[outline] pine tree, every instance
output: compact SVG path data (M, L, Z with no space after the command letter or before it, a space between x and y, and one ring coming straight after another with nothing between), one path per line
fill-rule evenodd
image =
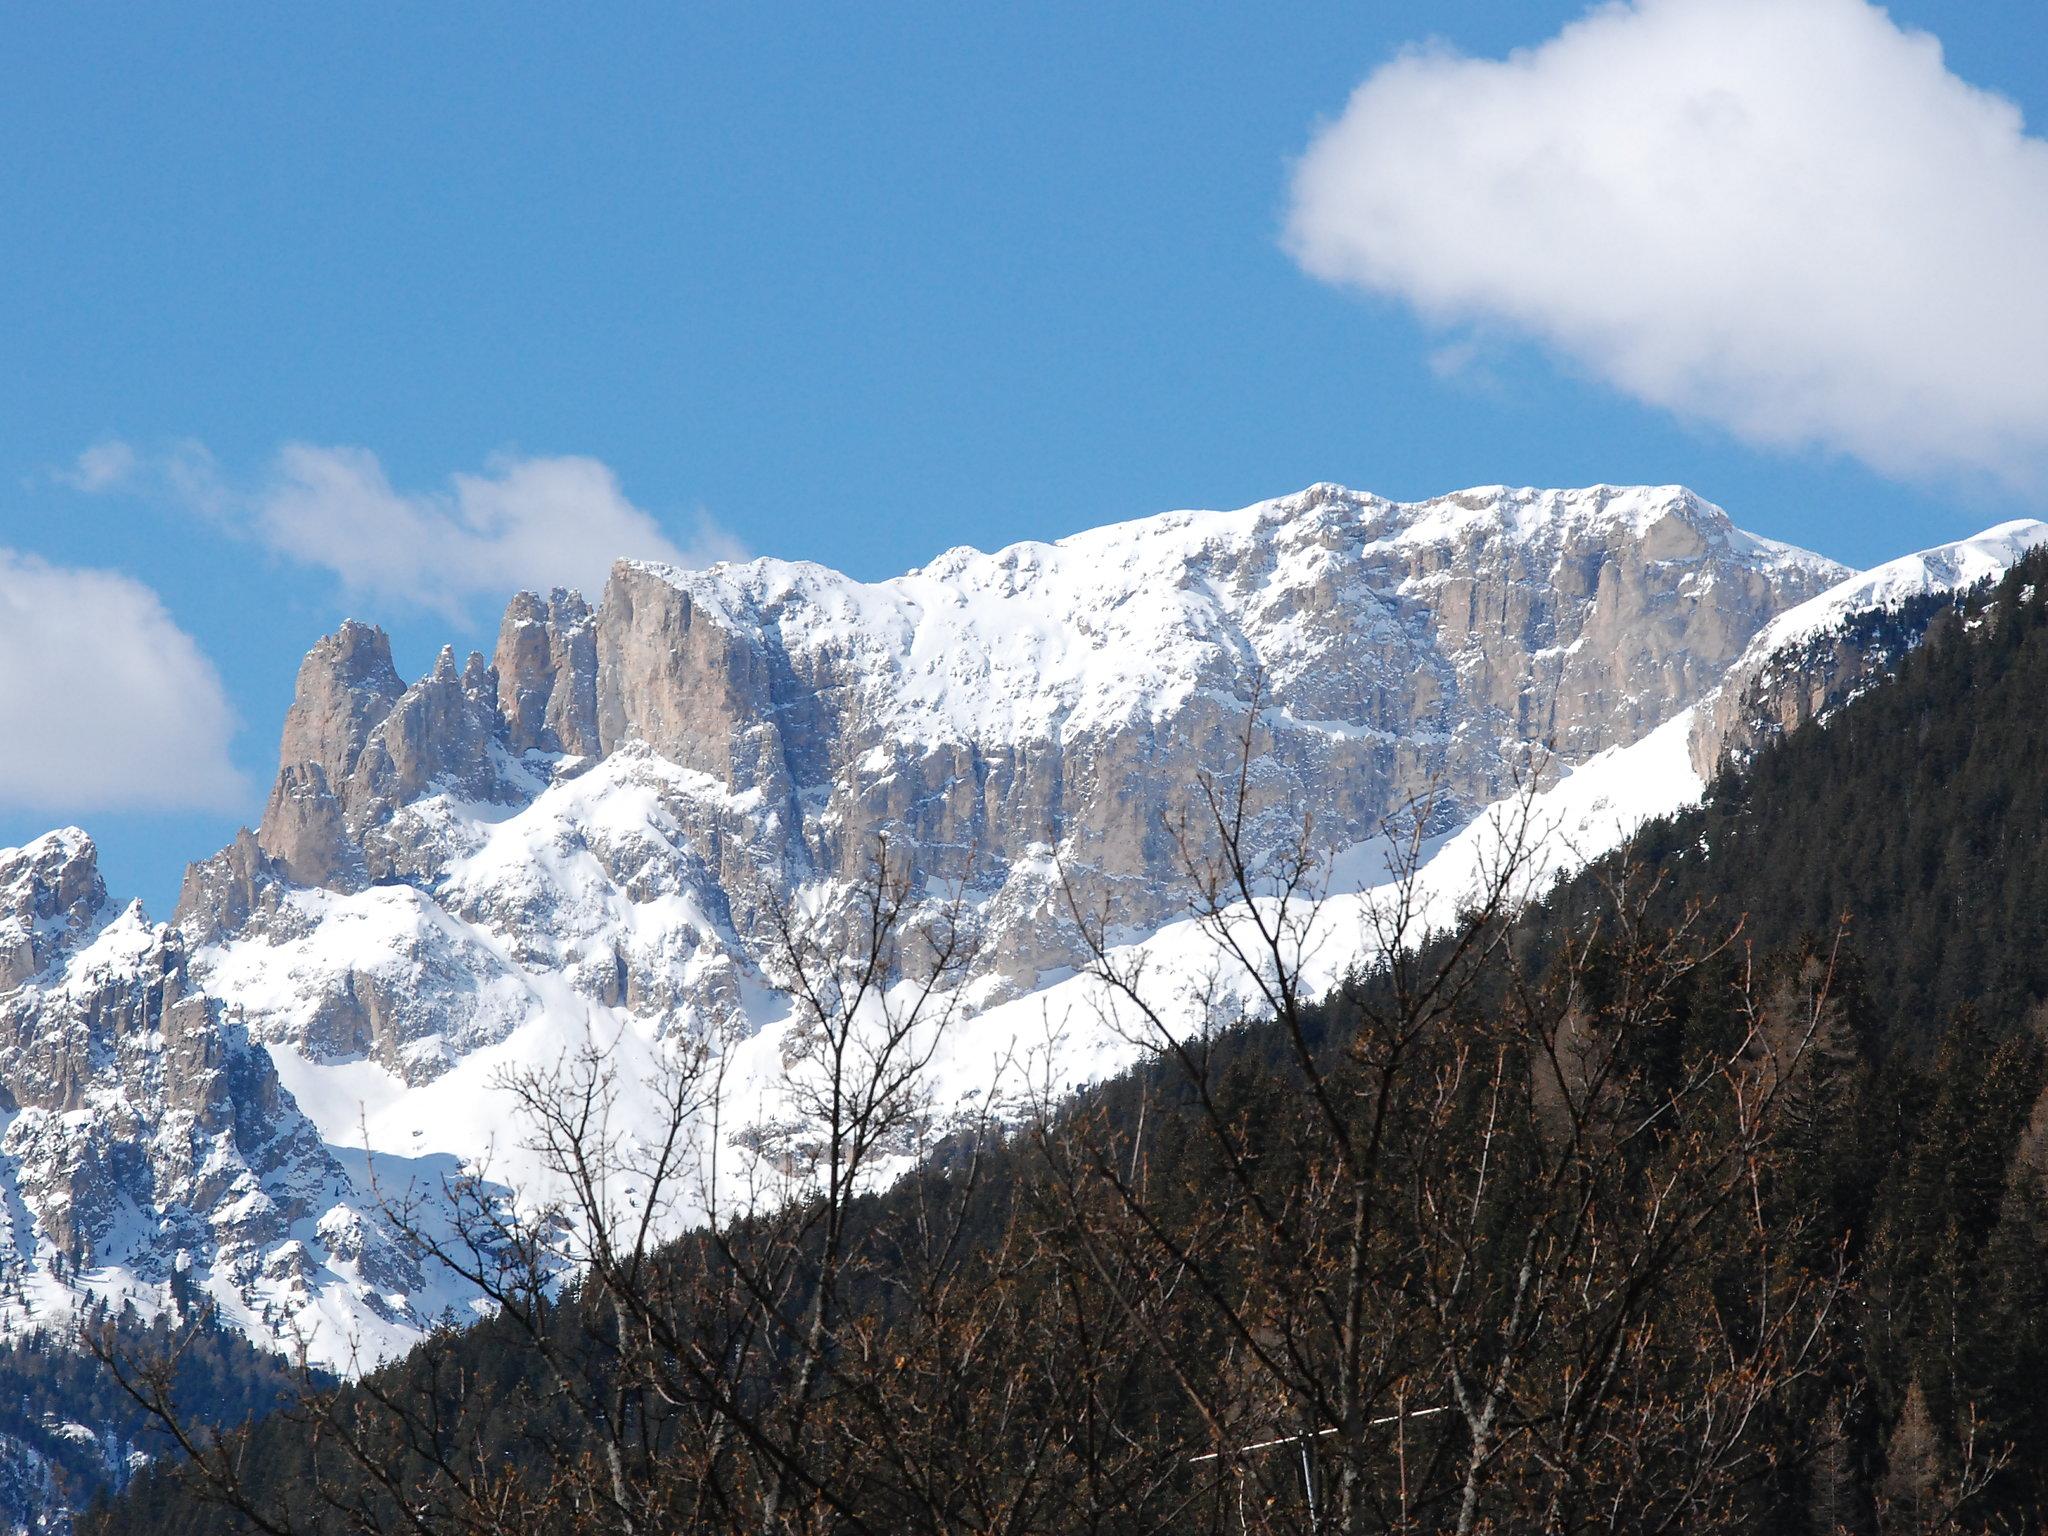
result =
M1901 1416L1887 1443L1886 1470L1877 1487L1884 1511L1882 1526L1886 1533L1923 1530L1937 1509L1943 1480L1943 1448L1924 1393L1917 1378L1908 1387Z

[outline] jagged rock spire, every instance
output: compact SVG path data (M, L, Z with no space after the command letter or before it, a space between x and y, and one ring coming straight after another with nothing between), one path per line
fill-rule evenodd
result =
M71 827L54 831L0 857L0 993L41 972L52 961L87 937L108 909L108 894L97 865L97 851L91 838L79 828Z
M597 627L592 610L580 594L556 588L545 599L532 592L519 592L506 608L495 653L499 706L505 720L508 748L515 753L534 750L594 757L600 754L597 719Z
M287 713L280 741L279 768L317 763L331 785L348 777L370 736L406 689L393 664L389 639L383 629L351 619L314 645L299 667L293 704Z
M294 884L348 891L381 876L408 871L416 860L382 832L397 812L427 793L442 791L480 802L518 797L504 782L506 726L500 710L498 673L475 651L459 666L453 647L444 647L427 676L406 687L392 663L389 639L381 629L351 620L315 645L302 664L280 747L280 770L255 841L267 869ZM191 909L202 927L216 927L214 893L226 899L261 873L256 862L231 850L193 871L199 877ZM253 910L246 895L238 899L243 911Z

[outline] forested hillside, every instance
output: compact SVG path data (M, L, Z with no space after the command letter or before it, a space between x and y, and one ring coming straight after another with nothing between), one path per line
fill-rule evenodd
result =
M915 1130L910 1022L880 1056L844 1049L865 987L916 962L885 889L877 895L866 971L814 953L813 1034L834 1066L802 1199L759 1205L668 1248L599 1243L583 1288L554 1303L528 1260L539 1235L478 1205L463 1262L504 1302L504 1316L210 1451L198 1484L277 1530L1146 1531L1724 1530L1808 1534L2034 1529L2048 1502L2048 957L2047 558L2030 557L2001 585L1941 611L1896 676L1717 783L1701 809L1659 825L1518 920L1485 899L1460 931L1311 1005L1292 993L1286 912L1235 940L1272 983L1273 1017L1193 1045L1156 1030L1152 1063L1021 1126L961 1129L918 1174L879 1196L861 1192L863 1166ZM154 1475L89 1525L105 1533L252 1529L244 1515L197 1503L186 1478ZM603 1073L525 1085L562 1162L586 1149ZM1213 797L1224 853L1190 874L1212 909L1275 871L1236 856L1229 794ZM1158 1002L1098 948L1101 970L1150 1028ZM145 1352L114 1350L144 1398L155 1390ZM601 1168L583 1187L586 1215L605 1213Z
M73 1347L75 1341L35 1330L0 1343L0 1523L15 1522L28 1529L127 1485L133 1475L153 1460L178 1453L159 1422L143 1409L92 1356ZM166 1315L146 1324L129 1315L90 1308L86 1324L115 1351L169 1361L165 1382L168 1399L196 1429L246 1424L289 1403L302 1381L276 1356L258 1349L230 1329L205 1324L178 1326Z
M1738 775L1722 777L1699 809L1645 830L1633 856L1669 871L1673 898L1711 900L1746 915L1753 938L1771 946L1829 932L1846 915L1875 1016L1907 1037L1930 1042L1957 1005L1970 1002L1989 1020L2012 1020L2048 994L2048 733L2048 562L2038 553L2018 563L2001 583L1958 604L1938 599L1925 642L1904 659L1892 676L1822 726L1792 734Z

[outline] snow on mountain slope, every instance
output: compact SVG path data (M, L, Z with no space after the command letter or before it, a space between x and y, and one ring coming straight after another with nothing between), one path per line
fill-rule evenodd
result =
M270 1048L280 1077L330 1141L395 1156L438 1154L486 1161L495 1178L542 1196L549 1177L505 1120L503 1096L493 1088L509 1073L546 1071L594 1045L617 1068L622 1123L660 1124L656 1084L670 1067L670 1042L642 1018L565 999L417 1086L371 1062L323 1066L287 1044ZM1574 769L1554 769L1539 792L1498 803L1453 832L1425 840L1408 939L1449 924L1513 842L1526 840L1530 853L1515 882L1516 900L1532 897L1562 874L1616 847L1644 822L1692 803L1703 787L1685 755L1690 712L1682 712L1638 742L1611 750ZM941 1033L929 1083L943 1116L990 1102L1014 1108L1043 1092L1064 1093L1132 1064L1144 1032L1131 1012L1087 974L1068 974L1024 996L958 1015ZM1318 996L1378 951L1398 888L1391 875L1395 851L1376 840L1347 850L1331 862L1312 926L1302 936L1305 984ZM1150 992L1168 1015L1193 1027L1235 1019L1258 1007L1253 978L1219 966L1213 943L1193 920L1182 918L1112 952L1116 965L1144 965ZM734 1126L761 1125L781 1115L792 1017L784 1000L764 987L753 987L730 1056L721 1111Z
M1371 837L1387 811L1435 785L1448 827L1511 786L1539 741L1570 763L1631 740L1704 691L1769 615L1840 573L1823 560L1739 533L1719 510L1676 488L1534 492L1491 488L1406 506L1325 486L1233 513L1177 513L988 556L960 550L893 582L864 584L816 567L764 560L693 573L622 564L596 613L568 595L514 602L493 668L444 653L430 676L406 688L376 631L349 625L306 658L264 827L194 870L178 920L201 943L194 964L262 1040L331 1064L370 1059L416 1087L538 1017L607 1014L696 1029L748 1016L767 919L800 892L823 892L824 922L886 838L929 889L963 891L986 934L977 998L1019 994L1075 958L1063 882L1140 934L1174 915L1177 858L1168 827L1202 772L1230 763L1257 695L1253 817L1274 834L1308 808L1328 853Z
M1338 855L1314 888L1311 915L1290 946L1305 994L1323 997L1356 968L1373 963L1392 943L1411 944L1448 927L1512 861L1511 899L1518 904L1540 895L1559 878L1618 847L1645 823L1695 803L1705 786L1688 759L1689 709L1630 745L1612 749L1575 768L1546 772L1533 792L1504 798L1450 833L1397 848L1375 839ZM933 1063L941 1102L1017 1105L1049 1093L1056 1097L1132 1065L1153 1033L1130 1002L1092 975L1076 972L951 1025ZM1147 1004L1178 1028L1195 1029L1227 1023L1262 1012L1259 980L1223 958L1205 925L1188 916L1108 952L1108 963L1121 973L1142 975ZM778 1022L741 1046L736 1082L749 1101L772 1102L785 1023ZM1413 859L1412 877L1399 873Z
M2048 522L2014 519L1972 537L1918 551L1857 574L1777 616L1757 634L1714 691L1696 710L1690 751L1695 771L1708 778L1728 759L1741 763L1769 738L1826 715L1891 670L1904 650L1919 640L1918 628L1858 623L1876 615L1903 617L1915 600L1958 592L1997 577L2030 550L2048 541Z
M2048 522L2022 518L2002 523L1971 537L1911 553L1855 575L1777 616L1752 640L1746 655L1764 656L1828 630L1854 614L1895 607L1914 597L1963 590L2001 575L2030 550L2048 541Z
M372 631L348 628L309 655L283 753L279 795L259 841L275 866L331 871L314 889L240 853L246 915L224 922L215 870L193 927L217 933L194 963L271 1054L331 1140L489 1161L529 1187L539 1175L504 1127L488 1082L600 1042L640 1075L677 1039L760 1032L778 1019L760 942L769 912L801 898L828 923L882 835L907 853L930 890L965 894L987 941L965 999L980 1009L1067 973L1078 954L1062 879L1139 939L1178 911L1176 852L1164 826L1202 771L1229 766L1258 691L1254 816L1275 836L1306 808L1356 896L1356 865L1384 815L1424 786L1440 788L1438 840L1517 780L1545 738L1559 742L1559 767L1633 739L1708 686L1770 612L1842 573L1822 559L1744 533L1681 487L1542 492L1486 488L1407 506L1325 486L1230 513L1176 513L986 555L959 549L897 580L864 584L817 566L764 560L698 572L625 564L596 613L562 597L515 602L496 667L502 718L556 717L584 753L536 751L508 727L497 751L543 789L507 805L511 774L473 723L485 669L444 654L429 679L405 689ZM402 782L434 754L460 788L382 804L362 764ZM436 710L460 750L391 728Z
M0 1121L0 1330L52 1322L93 1294L155 1310L178 1290L211 1297L227 1317L258 1337L279 1341L303 1332L315 1361L346 1366L356 1348L374 1360L416 1337L444 1307L467 1302L405 1249L379 1217L375 1198L282 1091L270 1061L220 1001L195 984L181 934L108 901L90 838L66 828L0 856L0 938L21 980L0 997L0 1086L7 1109ZM394 1164L387 1174L402 1183L409 1170Z
M1177 512L987 554L961 547L894 581L864 584L817 565L765 560L701 571L635 566L683 590L729 631L772 634L795 670L855 670L877 683L878 713L902 740L1000 744L1168 717L1204 687L1233 682L1248 660L1263 666L1276 691L1309 690L1331 703L1287 722L1336 734L1357 702L1327 662L1351 663L1346 642L1358 631L1400 644L1404 603L1472 580L1477 572L1452 552L1482 548L1503 577L1580 576L1569 564L1661 538L1670 545L1649 558L1691 563L1689 597L1741 575L1836 577L1842 570L1819 556L1744 534L1680 486L1535 492L1491 486L1408 506L1321 484L1295 496L1230 512ZM1469 615L1439 614L1474 649L1537 637L1475 634ZM1564 630L1558 615L1535 621Z
M83 1275L56 1288L164 1287L184 1262L256 1338L279 1342L295 1319L392 1347L453 1298L390 1265L369 1186L482 1165L532 1199L546 1191L499 1081L594 1049L618 1069L620 1126L646 1121L666 1062L708 1039L726 1047L732 1123L770 1114L786 1074L787 1007L772 985L774 914L801 910L808 932L837 931L882 841L926 901L959 897L983 935L938 1083L953 1103L994 1084L994 1065L1053 1026L1063 1039L1040 1075L1066 1086L1128 1061L1128 1045L1094 1019L1069 900L1114 919L1114 938L1177 990L1200 978L1172 829L1202 775L1232 772L1249 727L1253 837L1286 836L1308 814L1333 877L1313 960L1321 984L1356 960L1361 922L1385 896L1384 819L1432 790L1428 913L1441 918L1499 838L1499 802L1541 761L1549 784L1532 808L1561 867L1698 791L1685 750L1689 715L1769 622L1847 575L1827 560L1744 534L1718 509L1678 487L1535 491L1488 487L1408 505L1323 485L1236 512L1180 512L988 554L958 549L892 582L862 583L816 566L762 560L697 572L621 563L595 608L568 592L513 600L492 661L445 652L425 678L401 680L380 631L352 623L316 645L303 664L263 825L191 869L173 928L184 1020L243 1066L215 1121L237 1149L295 1148L216 1192L161 1178L133 1184L134 1219L66 1224L63 1213L104 1167L149 1165L170 1108L146 1097L63 1099L105 1150L80 1152L53 1131L0 1169L35 1196L8 1205L34 1298L74 1246ZM47 862L13 926L0 900L0 997L27 1039L67 1016L56 973L83 978L105 897ZM107 949L101 985L130 987L139 1041L165 1014L141 937Z

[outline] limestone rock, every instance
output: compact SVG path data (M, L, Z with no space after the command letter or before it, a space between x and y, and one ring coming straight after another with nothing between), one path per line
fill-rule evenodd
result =
M21 848L0 853L0 992L12 988L39 974L88 937L108 907L108 894L98 869L96 850L91 838L77 828L68 828L48 834Z
M404 692L404 685L394 667L388 637L380 628L350 620L315 645L302 662L297 677L294 700L287 713L280 742L279 761L281 769L309 763L321 767L331 785L347 780L371 734Z
M350 834L342 802L332 789L325 768L317 762L299 762L281 769L263 817L259 840L260 850L294 885L342 890L358 889L366 880L366 870L361 851Z
M595 758L600 751L597 717L597 635L593 614L581 594L556 588L546 599L528 591L517 594L508 606L501 625L494 661L499 681L499 708L505 722L507 747L514 753L533 751Z
M273 912L292 877L285 866L264 852L254 832L244 827L226 849L187 868L172 922L195 944L207 944L243 927L253 918Z
M497 679L479 653L472 652L459 672L452 647L443 647L430 674L404 691L369 737L354 770L345 778L342 798L352 823L359 826L379 817L386 808L408 804L434 785L471 799L489 800L500 787L494 750L501 733Z
M389 641L383 630L351 620L313 646L299 668L293 702L286 715L279 751L280 771L257 835L259 846L296 884L346 887L361 880L361 860L346 827L342 788L351 784L366 746L406 690L392 663Z
M417 877L429 862L414 843L416 829L390 827L404 809L431 793L477 802L512 802L526 797L539 781L510 762L497 673L476 651L458 668L453 649L444 646L428 676L404 687L391 664L388 640L382 631L351 621L315 646L300 669L298 694L287 718L282 765L257 836L258 847L291 884L348 892L376 879Z

